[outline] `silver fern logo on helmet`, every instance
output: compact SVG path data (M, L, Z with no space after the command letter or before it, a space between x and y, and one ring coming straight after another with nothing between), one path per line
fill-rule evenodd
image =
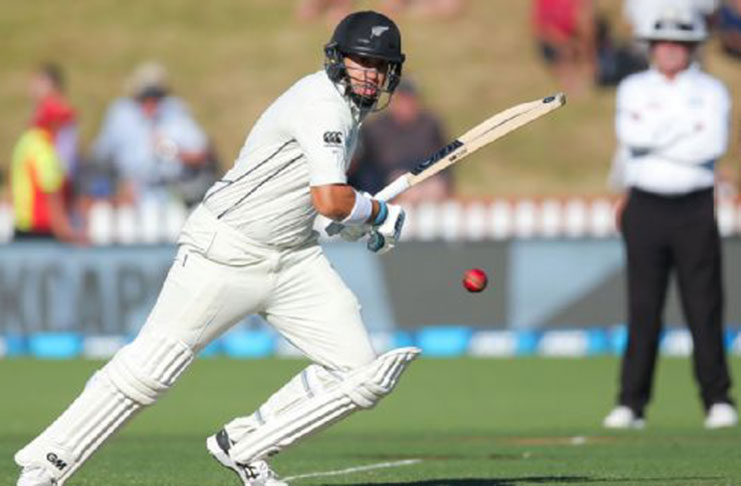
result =
M391 28L388 26L376 26L371 28L371 38L375 37L379 37Z

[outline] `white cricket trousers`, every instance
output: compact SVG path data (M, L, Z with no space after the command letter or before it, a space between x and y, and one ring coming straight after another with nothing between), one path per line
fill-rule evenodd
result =
M152 404L172 386L193 360L196 353L248 314L260 313L287 339L318 365L329 371L350 371L371 363L376 357L361 319L357 300L333 269L316 243L297 249L276 249L256 244L214 217L208 210L201 206L191 215L182 233L179 250L156 303L139 335L91 378L82 393L45 431L15 454L15 462L22 467L44 467L61 486L106 440L145 406ZM265 411L274 415L297 399L304 400L305 389L292 385L294 379L271 398ZM236 419L227 425L236 439L254 428L251 416ZM295 440L313 429L295 432Z
M276 249L256 244L231 227L219 221L204 206L199 206L186 224L180 239L181 245L154 308L141 332L153 331L182 341L196 353L247 315L259 313L284 337L314 362L330 369L345 370L356 368L372 361L376 356L361 318L358 301L329 263L318 244L314 243L300 249Z

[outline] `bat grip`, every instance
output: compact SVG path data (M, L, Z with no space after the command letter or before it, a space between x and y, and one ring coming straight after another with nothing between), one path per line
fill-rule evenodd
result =
M386 202L391 200L408 189L410 185L408 178L408 174L403 174L385 187L383 189L373 196L374 199Z

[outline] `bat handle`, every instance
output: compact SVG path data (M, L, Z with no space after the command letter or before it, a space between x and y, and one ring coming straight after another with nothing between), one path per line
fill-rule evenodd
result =
M407 173L400 176L377 193L373 198L375 199L386 202L391 200L408 189L411 185L408 178L410 174Z

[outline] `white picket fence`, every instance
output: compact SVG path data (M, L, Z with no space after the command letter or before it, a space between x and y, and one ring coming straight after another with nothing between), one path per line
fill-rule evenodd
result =
M603 197L589 198L537 199L533 198L495 199L488 201L463 201L452 199L437 203L426 203L406 206L407 216L403 239L407 241L483 241L540 238L607 238L616 236L615 217L615 200ZM88 234L93 245L128 244L152 244L174 242L188 214L186 207L176 203L161 205L153 203L137 206L114 206L105 202L99 202L92 207L88 215ZM741 235L741 198L718 200L717 217L721 236ZM12 207L0 202L0 243L12 241Z

